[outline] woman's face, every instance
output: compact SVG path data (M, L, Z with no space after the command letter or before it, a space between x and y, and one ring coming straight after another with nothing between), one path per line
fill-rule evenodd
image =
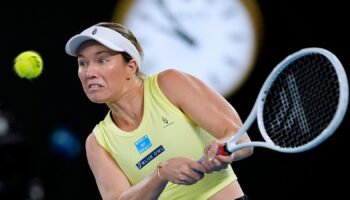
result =
M88 41L83 43L79 49L78 56L78 75L82 85L84 91L87 96L92 102L99 103L107 103L112 102L119 99L127 87L127 79L130 75L130 71L128 71L128 63L125 63L121 54L117 52L111 50L106 47L95 41Z

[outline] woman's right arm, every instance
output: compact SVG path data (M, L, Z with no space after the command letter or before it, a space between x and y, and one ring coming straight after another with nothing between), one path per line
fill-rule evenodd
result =
M88 163L91 169L96 181L98 188L103 200L121 200L126 199L130 200L137 199L142 199L146 200L150 199L157 199L161 193L164 189L168 181L164 179L163 181L159 178L156 170L153 171L152 174L139 183L134 186L131 186L127 178L123 173L115 161L98 143L93 133L88 136L86 143L86 151Z

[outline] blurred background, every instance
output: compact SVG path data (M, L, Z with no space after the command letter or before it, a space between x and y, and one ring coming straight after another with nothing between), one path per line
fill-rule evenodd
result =
M0 49L0 144L0 200L41 200L100 199L95 182L86 160L84 146L85 139L97 122L104 117L107 109L104 105L99 105L89 102L82 90L77 75L76 59L65 54L64 47L69 38L89 26L101 21L124 20L127 12L136 1L105 0L93 2L79 0L73 1L27 1L1 0L0 5L1 22L0 27L1 44ZM254 1L258 6L256 25L256 33L259 37L252 68L244 81L231 93L225 96L237 110L243 119L249 114L261 86L267 76L274 66L289 54L302 48L315 46L326 48L338 56L349 76L350 69L348 20L350 16L344 1L290 0L274 0ZM307 152L299 154L284 154L265 149L256 149L254 155L247 159L234 163L233 166L242 186L251 199L339 199L347 195L347 179L349 172L347 141L347 135L350 129L348 112L338 131L320 146ZM26 50L34 50L39 52L44 60L44 70L42 75L37 79L31 81L18 78L12 68L14 58L21 52ZM195 2L211 2L207 0L177 0L185 4L191 5ZM254 140L256 135L253 129L250 134ZM217 0L218 2L235 0ZM143 0L144 3L152 0Z

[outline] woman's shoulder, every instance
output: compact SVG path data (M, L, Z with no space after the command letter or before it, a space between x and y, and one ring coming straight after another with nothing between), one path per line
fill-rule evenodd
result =
M170 68L168 69L167 69L158 73L158 77L174 77L184 75L184 72L181 71L177 69Z
M157 77L157 81L159 86L164 88L168 87L173 88L177 88L179 87L174 87L174 85L177 86L181 86L182 84L186 84L187 81L185 80L191 78L191 76L179 70L175 69L168 69L158 73Z
M184 82L183 80L186 75L186 74L176 69L168 69L158 73L157 78L157 83L160 90L170 102L176 106L178 105L178 102L182 95L182 90L185 86L186 87Z
M85 140L85 145L86 149L90 149L96 146L97 142L93 132L92 132L89 134L88 135Z
M198 83L200 82L198 78L194 77L194 76L178 70L174 69L169 69L164 71L163 71L158 74L157 81L159 87L162 92L173 104L178 105L180 101L184 101L184 94L190 93L194 93L196 92L194 91L201 87Z

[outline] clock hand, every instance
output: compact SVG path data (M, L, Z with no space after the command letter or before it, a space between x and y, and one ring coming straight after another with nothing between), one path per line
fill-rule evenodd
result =
M192 46L195 46L196 44L195 40L187 34L184 30L184 29L178 21L174 16L169 10L167 6L165 4L164 0L158 0L158 4L161 8L161 9L165 15L174 25L174 30L173 30L176 34L179 37Z
M185 34L180 31L176 30L177 29L167 27L163 25L151 17L142 13L140 13L140 19L141 19L147 23L149 23L156 27L159 31L161 31L170 35L174 35L181 38L187 42L192 45L195 45L195 42Z

